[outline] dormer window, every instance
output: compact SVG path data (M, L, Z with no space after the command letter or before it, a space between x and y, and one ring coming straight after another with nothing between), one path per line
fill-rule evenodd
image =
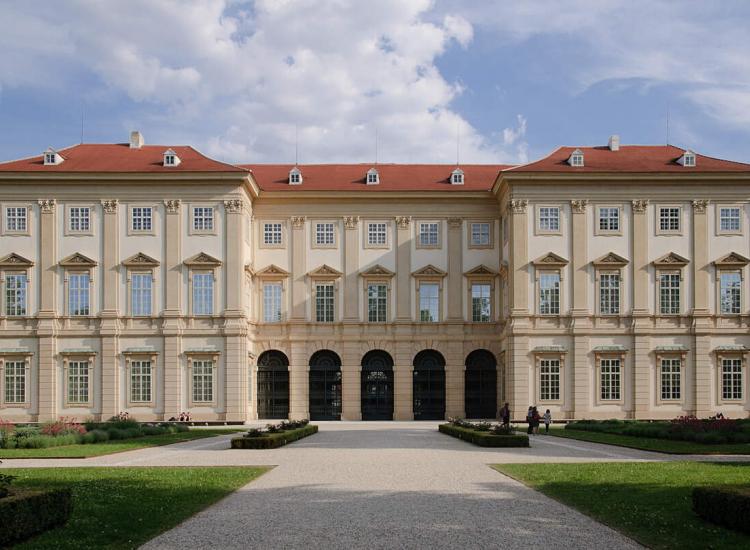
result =
M44 165L57 165L63 163L63 157L51 148L50 148L44 153L43 160Z
M372 185L379 184L379 176L378 172L375 168L371 168L367 173L366 180L367 185Z
M179 158L173 150L170 149L164 152L164 156L163 165L166 167L173 167L178 166L181 162Z
M573 167L584 167L584 157L583 152L579 149L575 149L577 150L573 151L568 160L569 165Z
M302 183L302 174L298 167L294 167L289 174L289 185L298 185Z
M460 168L456 168L451 175L451 184L456 185L464 185L464 172Z
M696 157L695 153L687 149L683 154L678 160L678 163L685 167L696 167Z

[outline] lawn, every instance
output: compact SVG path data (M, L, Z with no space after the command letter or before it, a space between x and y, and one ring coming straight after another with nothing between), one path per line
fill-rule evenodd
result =
M750 547L750 537L705 522L694 515L691 509L691 489L703 485L747 485L750 481L750 463L713 463L671 462L665 463L530 464L505 464L492 466L498 471L519 480L527 485L588 515L631 537L646 546L659 549L733 549Z
M14 548L55 549L89 549L102 548L117 549L136 548L160 533L171 528L267 471L264 467L195 467L171 468L71 468L3 469L2 472L18 476L13 485L20 487L71 487L73 497L73 511L70 519L66 525L42 534Z
M700 444L692 442L630 436L578 430L563 429L562 427L553 426L550 430L550 435L572 439L633 448L643 450L675 454L750 454L750 444Z
M0 449L0 459L31 458L82 458L98 456L149 447L160 446L219 435L246 431L246 428L222 428L210 429L193 429L187 432L142 437L124 440L113 440L101 443L81 444L35 449Z

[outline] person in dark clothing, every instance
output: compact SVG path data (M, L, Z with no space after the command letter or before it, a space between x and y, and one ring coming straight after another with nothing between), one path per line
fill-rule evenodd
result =
M541 417L535 405L532 409L532 422L533 426L532 433L537 435L539 432L539 428L541 420Z
M528 424L527 434L532 434L533 430L533 407L529 406L526 417L526 421Z
M506 402L502 408L501 411L501 417L502 425L505 427L509 427L510 423L510 419L511 413L509 406L510 405Z

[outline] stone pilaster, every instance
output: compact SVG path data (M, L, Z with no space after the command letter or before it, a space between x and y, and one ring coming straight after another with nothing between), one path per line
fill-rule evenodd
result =
M121 409L121 379L119 355L119 303L120 282L119 271L120 267L119 248L119 205L116 199L101 200L103 215L103 243L101 273L103 296L100 331L101 339L101 357L102 405L101 418L105 420L119 413Z
M446 417L456 417L465 418L465 396L464 392L465 382L465 369L463 353L463 346L458 342L452 342L445 355L446 363L445 371L446 381L446 409L445 413Z
M631 367L630 376L625 376L626 386L624 390L627 416L634 418L642 418L648 416L650 397L652 362L650 355L651 349L650 337L646 331L650 328L649 287L649 261L648 200L632 200L632 215L633 305L633 345L629 363Z
M509 225L511 233L509 258L511 315L516 316L528 316L529 312L528 305L528 294L530 281L528 270L528 226L527 211L528 201L524 199L515 199L510 201L508 215L512 216Z
M225 421L246 421L248 417L248 366L247 337L246 330L236 329L225 329L225 407Z
M342 420L361 420L361 361L362 355L359 344L353 341L349 343L345 341L343 345L342 364Z
M359 322L359 298L360 294L359 273L359 218L356 216L348 216L344 218L344 275L343 279L344 285L344 322ZM358 362L356 367L360 368Z
M460 321L464 319L463 306L463 241L462 237L463 231L463 218L449 218L447 222L448 224L448 237L447 241L448 261L447 287L448 293L448 308L447 321Z
M309 418L309 357L306 346L304 342L292 342L291 346L290 363L289 367L290 375L290 385L289 390L290 402L289 419L304 419Z
M39 320L36 333L38 340L38 355L37 359L38 375L38 392L37 421L55 420L58 416L56 355L57 309L57 258L56 203L54 199L38 200L40 211L40 242L39 271L40 291Z
M397 233L396 246L396 297L397 301L396 314L396 322L411 322L411 229L410 218L406 216L401 216L396 218Z
M529 374L530 370L528 354L529 354L529 341L528 336L522 335L512 335L509 339L509 351L510 361L507 367L509 370L507 377L508 381L508 386L507 397L514 420L521 421L525 418L527 409L530 404Z
M590 368L588 355L590 340L587 335L591 325L588 299L589 279L588 269L589 263L587 243L589 235L587 207L588 200L571 200L572 224L572 252L571 263L573 290L571 304L571 312L573 319L573 348L568 355L565 367L565 383L563 411L567 418L572 418L589 408L588 393L581 394L577 384L582 383L584 388L588 388Z
M592 394L590 386L590 375L592 371L590 355L590 338L586 335L575 335L573 341L573 348L566 357L565 372L565 396L563 410L566 418L585 418L592 405Z
M710 313L708 305L710 282L710 261L708 255L708 238L709 232L707 210L708 200L694 200L692 204L693 216L692 220L693 236L692 264L693 274L693 322L694 340L692 360L683 369L686 380L685 401L686 410L700 417L710 416L714 409L711 396L712 378L712 362L709 330L711 329Z
M184 286L182 278L181 225L181 201L177 199L164 200L165 210L165 251L163 275L164 285L165 306L163 314L165 318L162 331L163 339L164 410L163 415L165 419L176 416L186 407L187 403L183 398L183 371L181 364L183 320L182 297Z
M394 365L394 420L413 420L413 350L413 346L411 342L395 342Z
M693 354L694 361L692 369L686 368L686 375L690 377L687 387L693 391L686 394L686 409L700 418L706 418L716 413L711 393L711 389L716 382L712 380L712 374L719 366L713 364L716 358L711 349L711 336L704 333L696 333Z
M304 321L306 318L306 298L307 292L305 280L306 276L305 247L305 216L292 216L291 221L292 228L291 249L292 260L291 261L291 292L292 304L290 320L295 321Z

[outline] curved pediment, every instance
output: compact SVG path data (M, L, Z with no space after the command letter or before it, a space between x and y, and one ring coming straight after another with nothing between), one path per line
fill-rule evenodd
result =
M0 267L30 267L34 265L33 262L15 253L11 253L1 258L0 259Z
M377 264L369 268L360 272L360 276L365 277L394 277L395 273L379 264Z
M623 267L629 263L628 260L610 251L609 253L593 261L592 264L597 267Z
M97 265L97 262L79 253L75 253L60 261L58 265L65 267L93 267Z
M724 256L713 262L716 267L726 268L730 268L732 267L737 268L746 266L750 263L750 259L747 258L735 252L731 252Z
M534 265L540 267L561 267L565 266L569 263L567 259L565 259L558 255L553 252L550 252L545 255L539 258L533 262Z
M217 267L222 265L223 262L204 252L201 252L182 262L186 265L192 267Z
M422 268L413 272L411 276L418 277L443 277L447 276L447 272L431 264L428 264Z
M161 264L159 261L139 251L138 253L128 258L121 263L127 267L157 267Z
M682 267L686 266L689 262L689 260L673 252L671 252L653 261L653 265L657 267Z

